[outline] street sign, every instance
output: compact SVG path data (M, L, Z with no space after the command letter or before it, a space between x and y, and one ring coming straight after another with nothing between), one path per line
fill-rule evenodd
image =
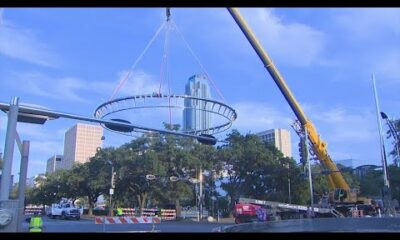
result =
M170 179L170 181L174 182L179 180L179 178L175 176L172 176L168 179Z
M109 189L109 194L112 195L114 194L114 189L112 188Z
M149 180L155 180L156 178L156 176L154 175L149 175L151 174L147 175L146 174L146 179Z

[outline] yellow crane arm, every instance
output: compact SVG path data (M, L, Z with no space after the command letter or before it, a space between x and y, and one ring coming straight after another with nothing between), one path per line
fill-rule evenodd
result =
M308 134L308 138L312 144L314 152L325 167L331 172L328 176L329 187L333 190L337 188L348 190L350 189L344 178L333 161L331 159L327 152L326 145L319 136L314 126L308 119L288 87L283 78L262 46L240 13L237 8L228 8L228 10L254 49L287 101L298 119L305 129L307 129Z

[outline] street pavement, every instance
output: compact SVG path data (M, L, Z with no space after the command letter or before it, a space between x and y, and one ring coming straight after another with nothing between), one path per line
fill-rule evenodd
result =
M221 219L221 222L198 222L190 220L174 221L163 221L158 224L95 224L94 218L90 218L85 216L78 220L71 220L51 219L43 215L43 232L89 232L96 232L119 233L123 232L127 233L144 232L179 233L212 232L214 228L228 226L234 224L232 219ZM28 233L28 223L24 221L23 226L24 231Z

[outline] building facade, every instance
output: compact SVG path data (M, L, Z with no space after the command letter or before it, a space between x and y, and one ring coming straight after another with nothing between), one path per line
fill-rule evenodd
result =
M50 174L55 172L56 170L61 169L61 165L63 158L63 156L61 155L54 155L48 159L47 162L46 169L46 173Z
M84 163L88 161L91 157L95 156L98 147L102 147L102 143L103 129L101 126L93 125L78 123L72 127L65 133L64 146L64 151L63 160L61 161L60 168L67 169L71 169L74 163Z
M211 113L206 111L210 109L210 105L207 105L202 101L186 99L184 100L183 121L183 130L188 131L206 129L211 127ZM209 86L207 82L207 78L203 75L198 74L190 77L185 87L185 94L192 97L211 99L211 96Z
M292 157L290 131L285 129L273 129L261 132L260 132L256 134L258 136L265 142L273 144L276 148L282 152L285 157Z

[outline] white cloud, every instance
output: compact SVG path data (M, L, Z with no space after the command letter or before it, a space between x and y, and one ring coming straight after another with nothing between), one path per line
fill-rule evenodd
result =
M137 70L131 73L129 77L125 82L120 85L121 81L126 78L129 71L125 70L118 73L118 85L116 83L113 89L114 91L117 86L120 86L116 93L114 97L115 99L119 95L129 96L141 94L150 94L158 90L159 86L155 80L155 77L141 70Z
M68 77L54 78L37 72L19 73L15 74L15 81L6 81L11 86L27 93L53 99L64 100L85 103L93 102L91 100L86 98L87 93L98 94L105 102L105 98L111 96L113 89L119 84L120 80L126 76L127 71L122 71L118 73L118 81L109 82L93 81L89 81L73 77ZM127 96L146 93L152 93L158 89L159 85L154 80L153 76L138 69L125 83L116 96L121 95ZM27 86L21 89L20 86Z
M333 57L333 61L341 62L342 67L352 68L351 70L365 75L374 72L387 83L392 83L396 84L399 82L400 68L400 49L398 43L400 40L400 9L392 8L364 8L360 9L338 9L332 10L328 18L331 25L330 37L332 46L329 48L336 49L332 53ZM369 81L369 77L364 80ZM335 56L340 56L340 59Z
M309 66L320 61L321 55L325 45L325 38L324 33L302 23L287 23L274 13L273 9L242 9L241 11L247 20L266 50L266 51L271 53L272 60L276 58L280 62L296 66Z
M64 78L52 78L43 74L36 72L32 72L30 73L20 73L16 74L16 80L8 83L12 86L21 90L27 93L53 99L74 101L83 103L87 103L89 101L81 95L78 91L89 88L85 81L75 78L68 77ZM27 86L23 88L19 86Z
M1 19L0 34L0 54L13 58L22 60L43 66L51 67L55 67L60 64L58 58L49 48L43 41L38 39L33 31L25 28L19 27L10 22Z
M357 9L341 9L333 12L334 19L333 17L334 22L344 29L348 33L350 33L351 38L382 38L386 35L381 33L392 34L396 36L400 36L400 9L396 8L365 8Z
M232 106L236 111L238 115L237 120L233 124L232 128L238 129L245 132L250 131L253 133L255 133L269 129L276 128L288 128L293 121L293 119L289 117L282 112L261 102L241 102L232 104Z
M368 142L376 138L377 130L375 114L367 110L355 109L351 109L342 107L330 108L325 108L322 110L318 107L309 110L311 121L318 122L320 126L324 128L326 141L340 143L346 142L351 143L353 142L362 143Z
M371 69L375 69L376 76L380 76L388 81L396 84L400 83L400 47L396 47L398 48L391 49L384 53L382 53L382 57L379 57L380 61L374 62L371 58ZM400 38L399 36L399 40L400 42Z
M290 23L286 22L271 9L261 8L239 8L240 11L265 49L272 59L284 64L288 64L292 66L301 67L309 66L324 61L326 65L327 59L323 60L321 56L325 46L325 34L322 32L304 23ZM212 49L214 58L219 58L227 63L240 59L248 58L254 59L254 52L250 45L229 13L225 8L218 8L214 9L185 9L185 11L177 12L176 22L181 31L189 43L201 41L203 48ZM193 50L198 54L201 59L206 57L199 48L194 45Z

